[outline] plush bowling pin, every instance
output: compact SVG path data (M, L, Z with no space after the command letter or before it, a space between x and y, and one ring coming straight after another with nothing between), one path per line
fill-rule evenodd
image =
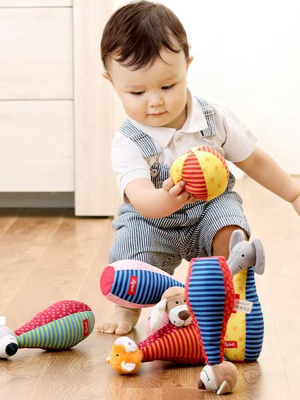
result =
M86 304L72 300L65 300L54 304L38 314L30 321L17 330L13 331L6 326L6 321L5 317L0 317L0 358L7 358L12 356L17 352L19 348L38 348L48 350L64 350L73 347L90 335L93 330L95 322L95 318L93 312Z

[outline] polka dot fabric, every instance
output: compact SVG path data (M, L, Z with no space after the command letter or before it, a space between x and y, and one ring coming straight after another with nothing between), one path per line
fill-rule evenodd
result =
M60 301L52 305L45 310L39 313L30 321L25 324L20 328L14 331L17 337L23 334L31 331L35 329L67 316L70 315L82 312L91 311L91 310L86 304L73 300L63 300L65 301Z

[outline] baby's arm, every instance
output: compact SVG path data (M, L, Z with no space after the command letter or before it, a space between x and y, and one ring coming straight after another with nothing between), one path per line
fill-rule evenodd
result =
M283 199L291 203L298 214L300 215L300 185L294 180L263 150L256 147L248 158L241 162L235 162L236 165L248 175L260 184Z
M161 218L169 215L181 208L185 204L194 202L196 199L184 190L184 182L180 181L176 186L171 178L167 179L164 183L163 189L156 189L151 181L145 178L140 178L131 182L126 186L125 193L131 203L141 215L147 218Z

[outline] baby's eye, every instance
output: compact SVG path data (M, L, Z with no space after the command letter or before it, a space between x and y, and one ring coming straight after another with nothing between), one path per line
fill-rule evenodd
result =
M144 93L146 92L142 91L138 91L136 92L130 92L130 94L137 96L139 96L143 94Z
M173 85L163 86L161 88L162 90L166 90L170 89L175 86L175 84L171 84Z

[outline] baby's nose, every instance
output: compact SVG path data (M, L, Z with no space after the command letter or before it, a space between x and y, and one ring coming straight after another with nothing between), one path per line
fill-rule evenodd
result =
M188 319L190 316L189 312L186 310L182 310L184 311L180 311L178 315L180 319L184 321Z
M149 103L150 107L155 108L153 107L158 107L163 105L163 99L158 95L152 95L149 101Z

